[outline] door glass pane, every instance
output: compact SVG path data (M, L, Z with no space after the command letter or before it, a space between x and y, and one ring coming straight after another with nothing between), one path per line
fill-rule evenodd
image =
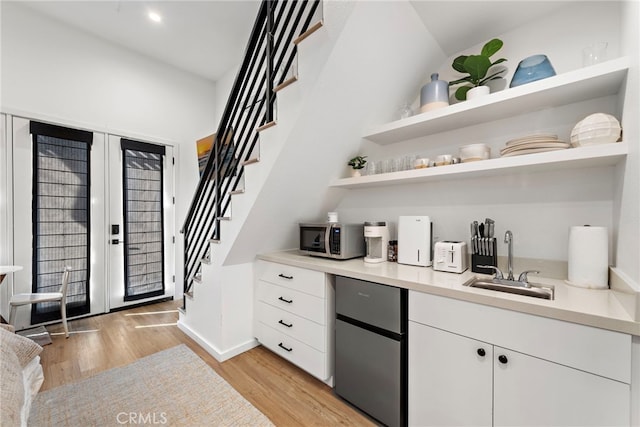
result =
M164 281L163 208L162 198L163 190L163 155L159 153L129 148L123 145L124 171L124 185L123 192L124 196L125 270L125 301L147 298L164 294ZM139 148L146 144L138 144Z
M89 313L89 262L89 143L42 135L34 135L34 198L33 225L34 245L33 292L57 292L60 288L64 267L68 265L73 269L70 280L67 297L67 310L69 316ZM32 311L32 323L39 323L60 318L59 302L37 303Z

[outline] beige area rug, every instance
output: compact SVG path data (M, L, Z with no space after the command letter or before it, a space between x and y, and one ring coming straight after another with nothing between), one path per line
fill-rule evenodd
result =
M23 330L17 331L16 334L23 336L32 340L41 346L44 346L52 343L50 335L44 326L39 326L39 327Z
M29 419L28 426L121 426L125 425L184 426L273 426L268 418L246 400L184 344L146 357L124 367L111 369L74 384L69 384L39 393L34 400Z

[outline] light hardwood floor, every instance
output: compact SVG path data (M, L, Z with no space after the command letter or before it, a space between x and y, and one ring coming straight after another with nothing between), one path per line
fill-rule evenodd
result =
M177 327L179 300L159 303L82 319L69 322L71 337L65 340L60 323L46 327L52 335L52 344L44 346L41 357L45 378L41 391L65 384L76 382L104 370L125 365L151 354L184 343L190 348L249 401L262 412L277 426L335 426L339 425L360 426L374 426L373 422L334 395L332 389L320 381L261 346L255 348L222 363L219 362L181 331Z

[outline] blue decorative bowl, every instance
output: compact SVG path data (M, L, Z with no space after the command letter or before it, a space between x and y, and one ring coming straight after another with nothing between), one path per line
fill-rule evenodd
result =
M553 76L557 75L552 65L546 55L541 54L537 55L534 55L524 59L518 65L510 84L510 87L514 87Z

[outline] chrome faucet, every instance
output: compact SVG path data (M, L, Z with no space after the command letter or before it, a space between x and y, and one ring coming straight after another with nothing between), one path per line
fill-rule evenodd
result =
M504 243L508 244L508 271L507 280L514 280L513 271L513 235L511 231L507 229L504 239Z

